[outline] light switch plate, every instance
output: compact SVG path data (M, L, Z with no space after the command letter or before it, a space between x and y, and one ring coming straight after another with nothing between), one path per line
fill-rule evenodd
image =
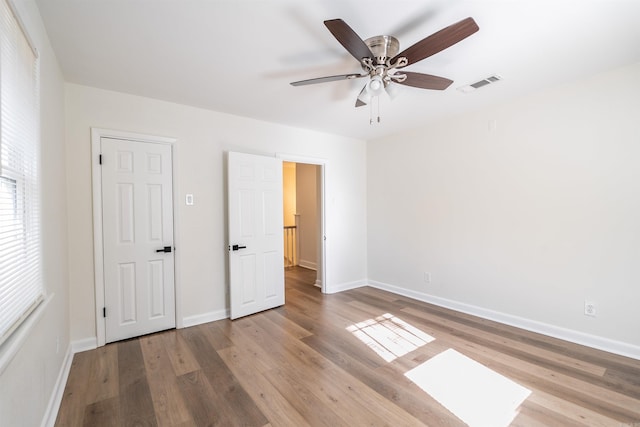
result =
M194 198L193 194L186 194L185 199L186 206L187 205L194 205Z

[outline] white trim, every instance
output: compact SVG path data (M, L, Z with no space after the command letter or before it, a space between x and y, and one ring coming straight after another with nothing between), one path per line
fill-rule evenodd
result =
M105 304L104 299L104 283L102 225L102 182L99 164L100 146L100 140L103 133L98 129L91 128L91 141L92 155L91 159L92 175L93 232L94 252L94 276L95 298L96 336L98 345L104 345L106 341L105 332L106 322L102 315L102 308Z
M299 260L298 265L301 267L311 270L317 271L317 265L315 262L304 260Z
M327 165L327 159L321 158L310 157L287 153L276 153L275 157L283 160L284 161L295 163L300 163L316 165Z
M67 349L64 359L47 407L41 425L43 427L53 427L55 423L62 399L70 371L74 355L71 344L70 344Z
M319 288L322 289L322 280L317 279L314 284L314 286Z
M319 256L319 267L315 269L321 274L321 280L315 282L320 284L322 293L330 293L327 278L327 272L329 268L327 260L326 239L327 234L326 223L326 201L328 198L327 194L328 190L326 184L326 178L328 163L327 159L301 156L293 154L283 153L276 153L276 157L284 161L316 165L320 166L321 183L320 202L321 207L320 212L320 234L319 238L321 242L321 250Z
M113 138L141 142L168 144L172 146L172 173L173 195L173 208L174 214L177 210L176 182L177 178L176 171L176 138L162 137L123 131L95 128L91 128L92 174L93 206L94 268L96 332L96 346L103 346L106 342L106 322L102 314L102 310L105 305L104 296L104 280L102 226L102 179L99 164L99 156L101 152L101 138ZM174 253L174 298L176 317L176 325L180 324L178 314L182 312L177 303L181 300L180 285L175 267L176 257ZM173 226L174 230L174 247L179 240L178 233L178 221L174 215Z
M174 244L174 296L176 323L176 328L183 328L182 303L182 292L179 292L179 277L181 277L182 255L181 237L179 232L180 216L180 201L185 199L182 195L178 194L179 185L178 178L180 176L178 168L179 162L179 145L177 141L171 145L172 149L172 156L173 214L173 218L174 224L173 228Z
M332 286L327 286L325 293L330 294L358 288L365 286L367 286L367 281L363 280L359 280L357 281L349 282L336 285Z
M91 128L92 141L96 135L99 138L103 137L108 138L121 139L133 141L154 143L173 144L177 142L177 139L172 137L164 137L153 135L143 134L131 132L99 128Z
M80 340L72 341L70 345L71 345L72 353L74 354L90 350L97 349L98 345L97 337L91 337Z
M199 325L205 323L212 322L228 318L230 314L228 309L219 310L210 312L197 315L185 317L181 322L184 328Z
M14 3L14 0L7 0L7 3L17 22L23 34L35 57L37 60L39 57L39 52L34 43L32 38L31 38L28 30L21 17L21 15L18 9Z
M7 340L4 341L0 347L0 376L8 366L30 336L33 329L41 319L47 306L53 298L55 294L53 293L45 297L44 301L42 301L10 336Z
M529 319L476 306L423 293L380 282L369 280L369 286L439 306L519 328L533 332L616 354L640 360L640 346L635 345L573 330Z

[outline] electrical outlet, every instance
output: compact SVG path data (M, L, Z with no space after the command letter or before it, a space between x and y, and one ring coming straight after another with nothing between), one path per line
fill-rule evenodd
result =
M587 316L595 317L596 315L596 306L594 302L586 301L585 300L584 309L584 314Z
M424 282L428 284L431 283L431 273L429 272L424 272Z

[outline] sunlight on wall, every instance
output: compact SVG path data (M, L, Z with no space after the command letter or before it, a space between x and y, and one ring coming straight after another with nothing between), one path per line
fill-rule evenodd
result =
M296 163L284 161L283 164L283 226L290 227L296 226L297 201L296 178L296 171L297 167ZM284 228L283 232L284 262L285 267L290 267L298 265L298 229Z
M291 226L295 225L296 203L296 163L288 162L283 162L283 226Z
M407 377L455 415L471 427L497 427L508 426L518 413L518 408L531 393L531 391L477 362L452 349L448 349L404 374Z
M390 362L434 340L434 338L396 317L388 313L374 319L370 319L347 327L346 329L368 346L387 362Z

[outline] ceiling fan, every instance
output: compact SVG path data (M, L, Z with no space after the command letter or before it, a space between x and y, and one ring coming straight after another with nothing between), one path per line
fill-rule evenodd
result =
M436 90L443 90L453 83L451 79L416 72L404 71L403 68L435 54L461 41L479 30L478 26L474 20L469 17L445 28L425 38L399 53L399 42L395 37L386 35L376 36L363 40L341 19L335 19L324 21L325 25L338 41L362 66L363 72L330 76L292 82L293 87L334 81L347 80L368 77L369 80L358 95L355 106L359 107L368 104L373 98L386 91L393 99L395 83L418 88Z

